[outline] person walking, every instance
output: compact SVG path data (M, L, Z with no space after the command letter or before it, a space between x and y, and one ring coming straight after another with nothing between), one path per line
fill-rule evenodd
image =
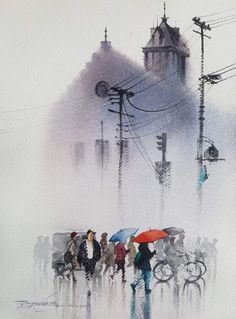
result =
M112 242L108 244L108 248L105 255L104 256L105 270L104 268L103 275L105 275L107 271L111 268L113 268L113 272L115 272L115 263L114 246L114 242L113 244Z
M91 294L91 282L94 272L96 264L100 259L101 257L101 248L99 244L95 239L94 236L97 233L89 229L87 232L87 239L84 240L81 244L79 248L77 259L79 263L84 265L85 269L85 273L87 288L87 293L89 297Z
M129 262L127 266L128 267L134 266L134 262L136 254L137 253L136 250L133 240L134 240L135 236L131 236L130 239L129 244L128 242L127 248L129 249L128 260ZM135 270L135 267L134 268Z
M108 249L108 243L107 238L108 234L105 232L103 233L102 233L100 242L101 252L102 258L105 255Z
M151 271L150 259L156 254L156 249L152 252L150 251L148 247L148 243L140 243L140 244L138 248L138 252L135 259L134 263L137 268L139 271L138 275L134 281L134 282L130 284L131 288L135 294L136 288L136 287L142 279L143 281L144 279L145 286L145 290L146 294L150 294L151 292L150 285L152 272Z
M125 258L127 253L129 253L129 250L126 250L124 243L120 241L114 248L114 253L116 257L115 258L115 264L117 265L117 269L116 270L110 277L112 280L116 274L119 273L120 269L122 272L122 281L123 283L126 282L125 275Z
M71 273L72 275L73 281L75 281L75 270L79 268L79 266L77 260L78 247L77 245L78 233L74 231L72 233L71 231L70 238L71 238L67 245L67 250L65 254L64 255L64 260L66 265L70 264L72 268L67 269L64 274L69 280L71 277Z

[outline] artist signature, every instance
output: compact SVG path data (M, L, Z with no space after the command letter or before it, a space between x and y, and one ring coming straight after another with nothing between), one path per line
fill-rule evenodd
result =
M32 309L37 312L41 312L47 310L44 308L49 307L54 307L58 308L61 307L73 307L77 308L86 307L86 305L73 305L69 304L63 305L64 304L59 304L55 301L50 300L50 298L54 297L56 294L52 294L44 300L39 301L25 300L17 300L13 301L17 304L17 309Z

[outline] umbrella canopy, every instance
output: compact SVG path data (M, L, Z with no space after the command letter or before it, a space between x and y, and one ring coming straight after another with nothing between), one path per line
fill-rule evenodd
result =
M134 242L139 243L151 243L164 238L168 236L169 235L165 232L161 230L155 229L150 229L150 230L142 232L142 233L135 237Z
M162 230L168 234L168 235L173 236L178 235L185 232L182 228L173 227L169 227Z
M127 238L135 234L138 230L138 228L123 228L125 229L120 229L117 233L113 234L111 238L108 240L111 242L117 242L119 241L124 242L128 239Z

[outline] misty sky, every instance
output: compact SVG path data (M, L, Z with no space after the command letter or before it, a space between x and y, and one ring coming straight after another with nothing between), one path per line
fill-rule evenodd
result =
M143 65L143 55L141 49L149 39L149 29L163 14L163 1L151 0L56 0L1 0L0 4L1 20L0 36L1 40L0 104L1 110L9 110L27 107L37 107L55 102L91 58L92 54L97 50L104 35L104 26L108 26L108 37L112 42L113 47L133 59L140 64ZM235 0L173 0L167 2L167 14L170 24L179 26L182 32L192 24L192 17L205 15L221 11L232 9L223 13L222 17L235 13L236 7ZM211 72L235 62L236 44L236 24L230 24L211 30L212 40L206 39L206 71ZM209 94L211 103L216 102L217 106L231 112L235 112L234 106L235 94L233 90L236 81L234 77L233 79L220 83L221 90L213 88ZM193 45L191 53L194 58L190 63L197 73L199 69L199 56L200 40L195 36L189 44ZM186 39L190 39L193 34L191 27L184 35ZM225 95L227 95L227 104L225 104Z
M96 231L103 231L104 220L116 229L118 217L110 222L111 214L116 215L116 199L117 175L113 173L118 163L114 161L106 186L110 193L102 198L91 198L92 193L98 194L101 171L94 180L96 167L87 162L89 169L78 173L71 166L71 158L55 172L53 166L46 168L44 154L49 123L50 106L57 101L67 88L91 59L93 53L97 51L104 36L104 26L108 27L108 40L112 42L112 47L143 66L143 54L141 48L146 45L150 35L150 27L160 21L163 14L163 1L153 0L0 0L0 6L0 133L0 161L2 184L0 195L3 218L0 229L2 246L0 269L4 275L3 282L0 286L4 294L0 301L9 303L6 307L14 307L12 300L16 297L25 298L25 279L32 286L31 277L27 277L27 264L25 260L32 260L32 248L38 235L43 234L51 236L53 231L59 231L79 226L86 229L92 218L94 211L104 214L96 216ZM206 116L209 127L208 131L213 135L223 157L227 160L208 167L209 178L205 184L204 195L204 212L200 220L195 213L195 205L197 164L195 160L195 135L187 136L194 140L190 150L186 147L180 153L172 142L173 156L168 155L168 160L174 161L173 178L176 182L166 209L165 226L174 224L184 227L190 236L198 235L198 226L201 236L218 237L221 262L221 284L218 288L219 296L235 301L235 293L226 294L236 283L235 269L236 253L234 245L227 245L235 242L236 217L235 212L235 151L235 138L233 125L226 130L227 121L222 121L220 117L212 118ZM181 34L185 29L184 38L189 41L191 56L189 64L195 83L200 71L200 37L193 34L192 18L223 11L221 17L236 14L236 0L166 0L169 25L180 27ZM135 167L137 174L128 167L127 172L136 178L127 180L125 186L133 191L125 199L127 203L131 202L130 212L136 214L137 227L148 227L150 222L156 223L156 206L158 210L160 202L156 192L156 178L139 156L140 166ZM213 39L206 39L206 74L236 62L236 22L214 29L208 33ZM206 99L206 106L236 114L235 102L236 96L235 86L236 77L212 87ZM233 313L235 303L231 302L230 307L225 307L226 311ZM127 215L129 223L133 222L133 214ZM52 158L56 164L61 158ZM224 302L220 298L219 307ZM20 267L15 268L16 260ZM14 276L18 277L16 286ZM180 135L179 144L183 143ZM220 314L225 311L222 306ZM149 220L142 217L146 214ZM209 18L215 19L218 15Z

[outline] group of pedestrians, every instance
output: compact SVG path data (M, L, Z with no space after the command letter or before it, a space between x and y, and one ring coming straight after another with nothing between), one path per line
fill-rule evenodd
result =
M71 240L69 241L67 250L65 254L66 258L71 258L72 272L83 266L85 271L85 276L88 296L91 296L91 282L94 275L102 276L101 274L105 275L109 270L109 280L112 281L117 274L121 272L121 279L124 284L126 281L126 257L128 257L128 262L127 267L134 267L135 281L130 285L134 293L136 288L141 279L145 281L145 291L148 295L151 291L150 287L151 275L151 269L150 260L156 252L156 249L152 252L149 250L148 245L143 243L139 245L137 253L133 240L135 236L131 236L126 249L126 242L122 241L116 243L110 242L109 244L107 238L108 234L106 232L101 235L101 240L98 242L95 238L95 232L89 229L86 234L86 238L79 242L79 247L77 247L78 243L78 232L71 232Z
M159 260L165 259L172 265L174 269L183 261L181 254L186 254L186 249L184 243L185 234L181 233L177 236L169 236L154 243L154 250L150 251L147 243L140 243L137 251L133 241L136 236L130 236L127 245L125 240L116 242L108 242L108 233L102 233L100 241L95 240L95 232L89 229L86 234L86 238L83 238L75 231L70 234L71 240L69 241L67 250L64 256L65 262L72 264L72 271L68 277L83 266L85 271L85 276L88 296L91 296L91 282L94 275L100 277L109 273L109 280L113 281L115 276L121 272L121 279L124 284L126 281L126 267L133 267L134 271L134 280L131 284L131 288L135 294L136 288L141 280L143 280L146 294L151 294L150 283L151 285L152 271L150 261L155 254ZM199 237L195 244L195 249L208 254L216 254L217 252L215 245L217 241L216 239L209 245L205 238L202 243ZM126 266L126 259L128 259L128 263Z
M213 261L215 264L216 262L216 261L218 253L216 246L216 245L218 241L215 237L212 241L209 241L208 237L204 237L203 239L199 236L194 244L194 248L197 255L199 259L201 259L208 264L209 264Z

